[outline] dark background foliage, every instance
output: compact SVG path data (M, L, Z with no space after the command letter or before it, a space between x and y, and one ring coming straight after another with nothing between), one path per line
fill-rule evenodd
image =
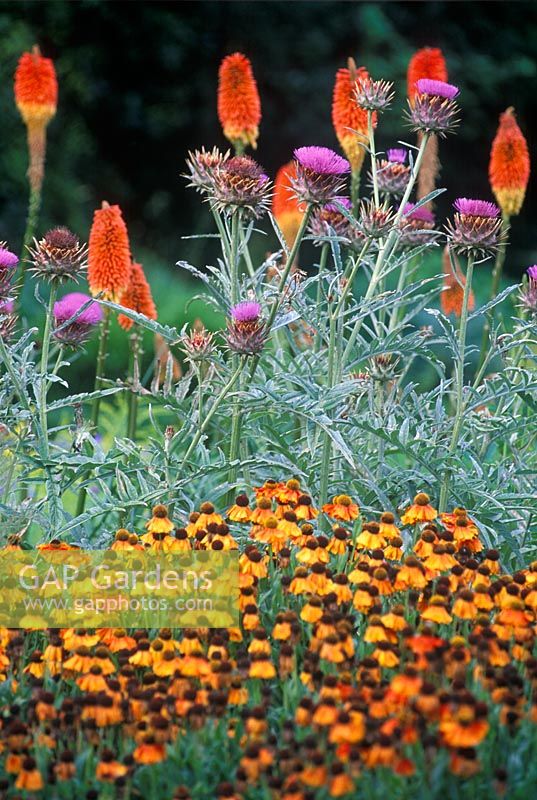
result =
M448 214L455 196L491 198L487 172L490 147L501 111L512 104L534 153L537 133L534 115L537 68L537 4L529 2L386 2L124 2L41 0L37 2L0 2L0 86L2 115L0 161L0 237L17 250L22 239L27 199L25 130L13 102L13 75L19 55L37 42L56 65L60 87L59 109L48 133L48 159L40 233L55 224L67 224L86 240L94 210L103 199L120 204L128 225L135 259L142 260L153 288L161 320L178 326L198 315L217 325L201 302L189 307L186 302L197 288L172 266L180 258L201 266L216 260L216 241L209 239L181 240L183 235L213 232L213 223L199 199L180 176L188 149L225 145L216 114L217 69L225 54L241 49L252 59L264 110L257 158L271 175L290 157L294 146L314 143L338 147L331 123L331 99L335 72L351 55L375 77L394 80L398 95L393 109L383 117L378 134L378 148L392 147L398 139L414 142L414 136L402 123L408 61L415 49L427 45L442 47L447 59L450 79L461 87L462 122L458 134L441 143L442 183L448 190L437 202L440 219ZM514 219L506 271L516 280L537 257L533 220L537 209L537 193L530 188L521 216ZM126 335L115 328L110 368L123 371ZM476 282L477 295L485 296L490 269L485 267ZM25 312L40 323L29 288ZM259 257L277 242L258 238ZM92 377L81 370L82 385Z

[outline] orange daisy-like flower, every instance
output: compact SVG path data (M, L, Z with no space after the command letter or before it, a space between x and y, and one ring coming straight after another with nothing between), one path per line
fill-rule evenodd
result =
M303 216L304 212L296 197L291 191L291 181L296 178L296 162L293 160L282 166L278 171L275 179L272 203L272 211L277 223L281 230L288 247L291 248L296 238Z
M363 66L357 69L340 68L337 73L333 92L332 113L332 119L337 138L349 162L354 173L359 173L365 157L368 138L367 111L358 106L355 96L356 81L369 78L369 74ZM376 113L372 120L376 125Z
M446 245L443 255L443 290L440 295L440 302L443 313L447 316L453 313L457 317L461 316L464 292L465 278L461 270L458 268L456 274L453 268L448 247ZM472 290L469 299L469 310L473 309L475 305L475 298ZM453 260L457 258L452 254Z
M511 216L519 213L523 203L530 173L530 159L526 140L516 121L514 110L511 106L500 117L500 123L492 146L489 167L489 178L492 190L504 215Z
M411 525L420 522L426 522L434 520L437 516L438 511L430 505L430 497L425 493L422 492L415 495L414 502L401 517L401 522L405 525Z
M261 118L261 105L256 83L249 58L238 52L225 57L221 63L219 71L218 102L218 115L224 134L235 146L239 143L245 146L250 145L255 149L257 141L259 125Z
M448 78L447 66L442 51L438 48L425 47L417 51L410 60L407 72L407 92L411 102L417 93L416 82L424 78L446 82Z
M122 306L137 312L143 314L150 319L157 320L157 311L153 299L150 287L145 275L142 265L134 262L132 265L129 285L119 301ZM133 320L121 313L118 317L118 323L124 330L128 331L134 325Z
M339 495L334 497L332 503L328 503L323 506L322 511L332 518L342 521L353 521L359 516L360 510L358 505L347 495Z
M41 56L39 49L36 45L32 52L23 53L19 60L15 75L14 91L16 105L26 125L46 125L56 113L58 96L58 87L55 69L52 60Z
M103 293L104 298L117 302L127 290L131 277L131 256L127 229L119 205L111 205L103 201L102 208L95 211L89 239L88 266L87 276L90 289L93 295Z

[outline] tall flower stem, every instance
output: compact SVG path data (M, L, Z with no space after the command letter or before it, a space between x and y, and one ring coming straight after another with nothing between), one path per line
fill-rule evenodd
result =
M466 338L468 319L468 310L473 273L474 258L471 254L468 260L460 322L458 342L458 357L455 365L456 369L456 405L453 429L447 456L448 460L453 456L457 449L464 418L464 378L465 356ZM439 504L439 512L445 512L449 493L450 483L450 470L448 465L445 471L440 493Z
M329 243L326 242L322 245L317 278L316 313L318 318L320 318L320 311L322 300L322 288L323 280L329 253ZM318 353L321 345L321 335L319 330L316 331L314 343L314 353Z
M140 334L136 331L131 334L130 339L132 374L132 383L129 399L127 435L134 442L136 435L138 404L138 394L140 386L139 374L140 372L139 362L140 356Z
M380 200L378 183L377 166L376 151L374 131L373 120L373 112L369 109L367 113L368 129L368 135L371 164L373 187L373 193L375 205L377 208L380 204Z
M99 343L96 367L96 371L94 387L94 391L99 391L102 387L105 363L107 355L110 326L110 309L104 306L103 313L103 319L100 326ZM91 422L93 429L97 429L100 411L101 397L95 397L92 405ZM85 507L86 495L86 488L82 487L79 491L77 502L76 513L77 516L83 513ZM89 476L87 472L82 479L86 481Z
M355 217L357 216L360 190L360 170L353 170L351 174L351 179L350 192L352 207L352 212Z
M267 322L267 329L271 328L282 300L282 294L293 264L295 260L310 219L313 208L309 203L303 216L297 235L290 252L284 268L280 277L277 289L277 295L271 307Z
M94 387L94 391L98 391L102 388L105 368L105 364L108 352L108 344L110 328L110 309L106 306L103 310L103 319L100 327L99 344L96 366L96 373ZM99 418L101 401L100 396L93 399L91 421L93 427L97 428Z
M48 366L52 321L57 290L56 283L51 283L50 294L43 335L43 340L41 356L40 371L39 406L40 424L42 436L42 448L44 457L48 459L49 453L48 431L47 414L47 391L48 387L47 382Z
M498 249L493 270L490 295L490 299L495 298L499 291L503 268L505 262L507 245L507 237L501 243ZM478 362L478 369L482 366L486 357L486 352L489 341L491 323L487 318L484 323L481 344L479 361ZM504 231L507 231L510 217L506 214L502 214L502 222ZM493 323L495 315L495 309L494 308L490 311Z
M306 209L302 221L292 248L290 252L278 284L276 296L271 306L269 313L266 328L270 330L282 301L283 292L292 266L295 260L307 228L313 208L310 203ZM256 356L253 360L252 366L250 372L250 380L253 378L259 361L259 356Z
M232 306L238 302L239 298L238 261L238 250L240 226L240 212L235 212L232 217L232 224L230 258L231 296ZM228 479L231 484L235 483L237 479L237 467L231 464L238 459L240 439L241 417L240 401L236 398L233 403L232 413L230 447L229 450L229 468ZM235 371L239 362L239 356L235 354L232 358L232 367Z
M182 460L181 467L183 467L201 439L216 412L225 398L233 388L243 369L245 364L245 359L241 358L237 367L233 372L227 383L225 384L220 393L215 400L198 431L195 435Z
M332 446L329 434L325 431L322 437L322 449L320 473L319 494L319 502L321 507L327 502L327 498L332 452ZM335 313L330 313L330 325L328 355L328 365L327 386L329 392L333 387L334 381L336 345L337 317Z
M364 299L364 304L373 296L381 279L384 264L391 254L397 242L399 223L403 215L404 209L409 199L418 175L430 134L425 133L421 140L417 156L405 191L394 219L393 226L384 244L379 252ZM347 363L363 323L363 319L358 319L355 324L348 341L342 359L342 365Z
M329 333L327 385L329 391L333 388L340 374L341 364L341 356L340 358L342 331L343 327L341 323L346 301L354 282L355 277L369 246L370 242L366 241L360 253L354 262L345 282L341 295L334 309L329 311ZM329 434L325 431L322 438L322 449L319 494L321 507L327 502L327 497L330 474L330 466L332 458L332 442Z

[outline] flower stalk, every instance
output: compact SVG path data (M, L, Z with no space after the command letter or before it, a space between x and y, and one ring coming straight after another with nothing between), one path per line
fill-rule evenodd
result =
M458 358L455 365L456 406L455 411L454 424L447 456L448 460L452 457L457 448L464 418L464 375L466 338L468 319L469 301L473 274L474 256L470 255L468 259L466 279L460 321L458 343ZM446 508L450 484L450 471L448 466L445 471L440 493L439 506L440 513L444 512Z
M54 312L54 307L57 291L57 287L55 283L51 283L49 300L45 322L42 347L40 369L39 408L40 423L42 438L42 449L44 458L48 458L49 454L48 429L47 416L47 396L48 386L47 377L52 323Z
M216 412L226 397L233 388L243 369L246 362L246 358L242 357L237 367L233 372L227 383L225 384L220 393L215 400L203 422L193 439L186 452L181 463L181 468L185 465L190 456L197 446Z
M127 436L134 442L136 437L138 402L138 394L140 386L140 334L135 330L130 337L131 362L132 378L131 390L129 398L127 432Z
M102 387L106 357L107 357L110 326L110 309L106 306L103 310L103 319L100 326L99 345L96 366L96 371L94 387L94 391L99 391ZM101 397L98 396L93 399L91 417L91 424L95 433L97 430L100 411ZM76 515L79 516L84 511L87 492L85 487L82 487L79 492L77 502ZM86 480L89 476L87 472L83 479Z
M507 244L507 239L505 236L500 243L497 252L493 270L490 295L491 300L496 297L499 291L503 269L505 263ZM495 317L495 308L490 310L491 318L485 320L483 328L478 369L482 366L485 360L491 327ZM508 229L510 217L504 212L502 215L502 225L505 234Z
M421 140L417 156L405 191L395 216L392 229L378 255L364 299L364 303L371 299L382 277L382 272L385 261L389 258L397 241L399 223L403 215L404 208L408 202L416 181L431 133L425 132ZM358 319L355 324L343 353L342 364L347 364L363 323L363 319Z

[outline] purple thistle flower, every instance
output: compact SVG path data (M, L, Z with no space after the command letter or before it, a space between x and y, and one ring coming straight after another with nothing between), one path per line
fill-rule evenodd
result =
M268 334L266 324L261 318L261 305L255 301L243 301L230 308L231 319L227 323L226 341L231 351L243 355L253 355L260 352L263 348Z
M444 98L450 100L454 99L459 93L459 89L457 86L438 80L424 78L418 80L415 84L419 94L424 94Z
M537 265L532 265L527 269L528 281L523 283L520 290L520 300L523 306L533 315L537 315Z
M11 285L19 260L19 258L5 247L0 244L0 300L8 300L11 289Z
M440 235L438 231L434 230L435 218L431 211L424 206L416 208L414 203L407 203L404 208L403 212L403 216L399 223L400 233L400 237L399 242L402 247L410 247L427 245L431 245L435 243Z
M53 334L58 341L67 346L77 347L86 341L94 327L101 322L103 316L101 308L96 302L92 302L77 318L63 328L61 326L73 317L92 298L83 293L75 292L66 295L54 304L53 312L56 325L60 330L53 331Z
M330 149L324 147L312 146L299 148L294 151L296 162L296 176L291 182L296 196L299 201L318 206L325 206L344 191L343 176L350 171L349 162Z
M349 239L351 234L351 227L347 218L341 211L339 205L350 211L352 207L352 203L349 198L342 196L337 196L329 203L315 208L311 217L308 231L314 238L315 244L319 244L325 240L327 236L334 234L339 237Z
M415 209L415 204L411 203L407 203L403 210L404 217L409 220L415 220L431 224L434 224L435 218L431 211L423 205Z
M0 315L12 314L14 310L14 301L10 299L6 299L8 300L0 301Z
M340 210L336 204L336 203L348 210L351 210L352 206L350 199L344 196L337 196L333 198L332 202L328 203L324 206L324 210L331 212L339 212Z
M414 98L408 98L409 109L407 117L413 130L424 133L434 133L444 137L457 126L459 109L455 99L459 91L457 87L444 82L430 79L421 79L416 82L417 93Z
M405 164L407 157L407 150L403 148L392 148L387 150L387 156L389 162L394 163Z
M350 165L348 161L329 148L318 146L306 146L295 149L294 156L300 165L306 169L321 175L342 175L350 171Z
M256 322L259 318L261 313L261 307L259 303L255 301L242 301L231 308L231 315L234 321L240 323Z
M500 214L500 209L494 203L487 201L465 198L458 198L454 204L454 208L461 214L468 216L476 217L495 218Z
M92 298L84 293L74 292L66 295L55 303L53 311L56 322L60 324L70 319L86 303ZM98 324L102 319L102 311L98 303L92 302L77 318L75 321L81 324L94 325Z
M472 256L491 257L506 238L506 231L502 229L502 220L499 216L500 210L495 204L487 201L464 198L459 198L454 202L455 214L453 220L448 223L447 230L451 246L457 251Z
M19 257L4 247L0 247L0 270L10 270L14 269L17 265L19 261Z

